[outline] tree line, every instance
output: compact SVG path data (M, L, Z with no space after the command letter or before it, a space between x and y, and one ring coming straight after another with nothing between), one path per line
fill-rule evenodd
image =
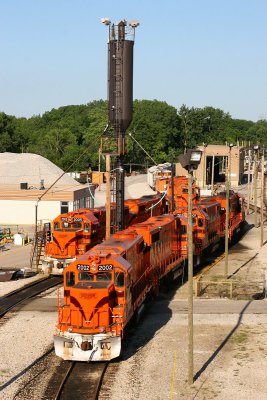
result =
M202 143L213 144L219 144L243 142L260 143L266 146L267 142L267 120L252 121L232 118L230 114L220 109L211 107L197 108L184 105L177 109L165 102L154 100L135 100L133 104L133 120L128 130L157 163L169 161L175 161L185 148L191 148ZM27 152L39 154L48 159L64 170L68 168L74 161L78 160L71 170L76 171L89 169L98 169L98 149L100 145L100 136L104 131L107 125L107 102L103 100L91 102L85 105L73 105L61 107L30 118L18 118L8 115L3 112L0 113L0 152L12 152L16 153ZM151 160L127 134L126 139L126 163L145 164L151 165Z

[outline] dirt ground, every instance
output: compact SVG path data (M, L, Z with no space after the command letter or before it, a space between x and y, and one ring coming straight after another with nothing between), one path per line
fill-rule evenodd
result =
M158 400L173 399L204 399L208 400L215 399L222 400L236 398L243 400L253 399L262 400L267 398L267 388L266 384L267 372L267 315L246 315L240 323L239 315L218 314L194 315L194 368L195 380L194 385L190 388L187 383L187 318L185 314L174 314L170 312L169 319L166 323L166 314L149 314L142 323L127 349L123 354L121 363L111 390L111 400L134 399Z

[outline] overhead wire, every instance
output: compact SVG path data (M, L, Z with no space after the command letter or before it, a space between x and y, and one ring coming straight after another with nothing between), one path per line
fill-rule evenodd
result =
M157 164L156 162L149 154L142 146L133 136L131 132L129 132L128 135L145 153L153 162L156 166Z
M91 146L87 147L80 155L80 156L73 161L66 170L62 172L62 173L50 186L38 199L37 202L39 202L54 185L69 171L70 171L73 166L83 157L93 145L95 145L96 141L96 140L100 139L103 134L105 131L104 132L100 134L102 135L98 135L93 143L91 143Z

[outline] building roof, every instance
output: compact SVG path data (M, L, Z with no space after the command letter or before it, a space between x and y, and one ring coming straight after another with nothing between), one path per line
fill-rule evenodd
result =
M0 186L7 185L15 189L20 188L20 183L27 183L29 188L34 190L39 189L41 180L44 180L44 185L46 189L59 178L63 171L49 160L39 155L30 153L7 153L0 153ZM80 187L80 184L68 175L64 174L56 184L57 187L64 186Z

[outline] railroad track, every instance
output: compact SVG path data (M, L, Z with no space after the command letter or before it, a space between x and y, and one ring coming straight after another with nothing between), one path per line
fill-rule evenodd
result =
M255 206L252 202L252 205L250 202L249 209L253 212L255 212ZM257 213L259 213L260 215L261 211L261 207L257 205ZM263 213L265 217L267 217L267 213L266 208ZM246 210L247 208L247 201L244 202L245 208ZM265 209L265 206L264 207Z
M62 277L48 277L38 281L32 283L20 289L14 291L0 298L0 318L2 317L9 311L24 301L31 298L36 296L46 290L58 285L62 282Z
M53 400L72 400L76 398L80 400L97 400L103 377L107 368L108 362L87 363L83 362L62 362L61 368L57 372L57 378L50 381L54 391ZM56 384L57 386L56 393L55 390ZM49 390L51 394L51 385Z

